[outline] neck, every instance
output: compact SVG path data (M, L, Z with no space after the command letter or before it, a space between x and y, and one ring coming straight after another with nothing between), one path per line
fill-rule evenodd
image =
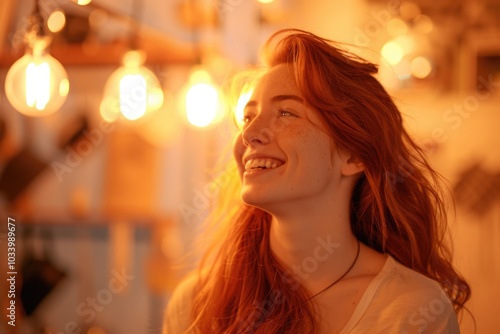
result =
M295 274L297 278L311 293L315 293L338 277L342 276L352 263L357 251L357 240L353 234L350 227L349 212L346 207L337 206L330 206L332 212L325 212L325 210L300 210L294 211L286 210L289 214L285 216L281 215L273 215L270 233L270 246L273 253L283 264Z

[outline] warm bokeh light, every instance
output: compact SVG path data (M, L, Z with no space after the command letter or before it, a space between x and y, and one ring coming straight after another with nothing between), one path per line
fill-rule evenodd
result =
M393 37L394 37L406 34L408 32L408 28L406 23L402 20L398 18L392 18L387 24L387 30L389 34Z
M62 106L65 101L69 91L69 83L65 69L59 62L48 53L46 49L48 44L47 39L42 38L33 42L32 51L27 53L13 64L6 75L5 88L6 95L9 101L16 110L28 116L44 116L49 115L55 112Z
M218 88L214 83L209 72L200 67L196 67L191 73L186 87L186 91L184 103L187 121L192 125L198 127L205 127L212 125L222 120L223 115Z
M403 35L396 37L393 41L397 44L398 44L403 53L403 55L407 55L410 54L415 51L417 47L419 48L423 47L423 43L420 43L421 39L417 42L415 34L405 34L407 35Z
M272 3L275 1L273 0L259 0L257 1L263 4L267 4Z
M426 78L431 73L432 69L432 65L429 59L420 55L412 60L410 66L411 70L411 74L415 77L421 79Z
M55 10L57 11L52 12L49 17L47 21L47 25L49 29L52 33L56 33L62 30L64 27L66 23L66 18L64 12L60 10Z
M128 120L136 120L143 117L149 112L157 111L163 104L164 97L160 82L150 70L143 66L145 59L145 52L134 50L126 53L123 59L123 66L114 71L109 78L105 86L103 99L100 108L100 113L104 120L111 122L116 120L121 115Z
M415 29L419 32L423 34L427 34L431 32L433 29L434 25L432 21L428 16L424 15L420 15L415 18L414 23Z
M84 6L90 4L90 2L93 0L76 0L76 3L79 5Z
M404 54L402 49L400 45L397 43L393 41L388 41L382 48L381 53L384 58L392 65L394 65L401 61L402 58Z
M407 20L411 20L418 16L421 12L419 6L415 3L410 1L406 1L401 4L399 9L401 17Z
M216 119L218 110L218 92L215 87L208 83L199 83L190 87L186 95L186 108L187 118L190 124L199 127L205 127L211 124Z

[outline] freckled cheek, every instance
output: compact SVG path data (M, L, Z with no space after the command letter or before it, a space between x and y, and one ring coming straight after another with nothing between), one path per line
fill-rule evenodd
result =
M316 136L312 136L309 138L305 138L305 144L303 150L304 154L303 161L309 165L309 168L314 175L318 175L317 182L322 182L319 178L322 175L328 174L333 171L331 149L328 139L322 137Z

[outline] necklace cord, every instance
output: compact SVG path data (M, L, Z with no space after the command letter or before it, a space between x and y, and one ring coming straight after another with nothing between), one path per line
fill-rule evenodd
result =
M317 296L324 292L330 288L344 278L352 269L356 263L358 259L360 251L360 243L358 239L357 246L357 251L356 256L354 260L350 266L344 274L332 283L323 289L312 296L313 297L308 298L306 302L311 300Z

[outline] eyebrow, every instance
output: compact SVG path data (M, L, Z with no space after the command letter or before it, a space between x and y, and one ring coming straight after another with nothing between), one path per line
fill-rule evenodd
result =
M277 95L271 98L272 103L273 102L278 102L286 100L293 100L302 103L304 103L304 100L300 97L296 95ZM245 105L245 109L247 107L253 107L257 105L257 101L253 100L251 100Z

